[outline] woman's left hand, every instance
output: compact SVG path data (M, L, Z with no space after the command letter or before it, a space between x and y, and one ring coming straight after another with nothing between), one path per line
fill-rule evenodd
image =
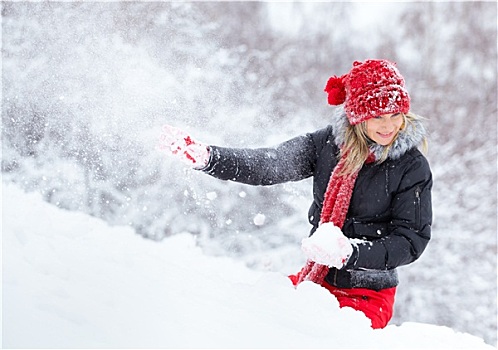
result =
M353 252L353 248L349 240L342 232L340 228L329 222L320 225L311 237L303 239L301 247L307 258L319 264L340 269L345 265Z

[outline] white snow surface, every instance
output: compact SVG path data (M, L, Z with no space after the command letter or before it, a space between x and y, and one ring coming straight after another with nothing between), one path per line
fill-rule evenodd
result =
M127 227L112 227L100 220L81 213L66 211L44 202L38 194L24 192L13 185L4 183L2 187L3 224L2 240L3 268L2 309L3 317L2 348L308 348L378 348L429 349L444 348L495 349L479 338L469 334L455 332L447 327L408 322L398 326L391 325L381 330L371 330L369 320L361 313L348 308L340 309L336 300L327 290L310 282L305 282L294 288L286 276L273 272L252 271L240 262L228 258L208 256L196 245L195 237L187 232L157 242L143 238Z

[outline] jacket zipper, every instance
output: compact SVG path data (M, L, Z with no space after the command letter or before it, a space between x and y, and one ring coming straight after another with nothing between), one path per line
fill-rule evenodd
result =
M415 199L416 197L415 206L415 216L417 227L417 229L420 229L421 221L421 203L420 194L421 190L419 186L415 190Z

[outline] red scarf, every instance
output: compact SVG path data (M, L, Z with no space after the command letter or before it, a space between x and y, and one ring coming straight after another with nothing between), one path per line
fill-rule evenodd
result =
M340 175L345 166L346 154L343 154L331 176L325 193L323 205L320 218L320 224L328 222L332 222L336 226L340 228L344 225L356 179L359 171L346 175ZM329 270L328 266L319 264L307 259L306 264L298 275L299 276L296 285L305 280L309 280L321 285ZM374 162L374 157L372 153L367 159L366 163Z

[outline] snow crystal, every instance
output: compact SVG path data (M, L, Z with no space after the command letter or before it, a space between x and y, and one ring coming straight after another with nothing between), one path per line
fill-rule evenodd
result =
M206 194L207 199L209 199L211 201L217 198L217 193L213 191L214 192L210 192Z
M264 225L266 218L264 214L259 213L254 217L253 221L255 225L260 226Z

